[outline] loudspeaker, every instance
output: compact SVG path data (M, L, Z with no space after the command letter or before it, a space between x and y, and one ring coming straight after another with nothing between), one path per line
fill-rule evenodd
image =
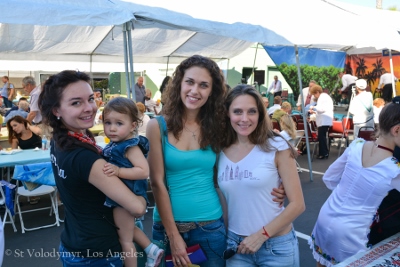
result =
M259 84L257 85L261 85L265 83L265 70L255 70L254 73L254 80Z

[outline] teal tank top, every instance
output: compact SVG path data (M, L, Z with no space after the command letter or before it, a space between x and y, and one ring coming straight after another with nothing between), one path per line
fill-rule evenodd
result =
M213 169L216 159L216 155L209 146L204 150L199 149L186 151L180 150L169 143L165 137L164 153L166 176L172 208L173 216L176 221L190 222L195 221L206 221L218 219L222 216L222 209L213 181ZM153 221L158 222L162 221L161 220L156 206L153 215Z

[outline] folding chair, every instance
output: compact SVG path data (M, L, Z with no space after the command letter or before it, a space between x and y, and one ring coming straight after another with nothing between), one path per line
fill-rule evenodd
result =
M315 152L316 144L319 143L318 140L318 133L315 127L315 122L308 122L310 123L305 123L305 127L307 131L308 137L308 142L313 144L313 151L311 156L311 160L312 162L315 154ZM305 142L307 141L306 136L303 136L301 140Z
M57 190L55 186L55 181L50 161L45 163L23 165L15 165L14 177L18 182L22 182L24 186L19 186L16 193L16 198L17 212L19 215L22 232L29 231L56 226L60 226L60 221L58 212L57 197ZM25 227L22 214L46 209L50 209L50 215L51 217L54 211L55 222L36 227L30 228ZM51 205L47 207L26 210L22 211L20 206L19 199L21 196L29 198L32 197L42 196L45 195L49 195L51 203Z
M274 119L271 119L272 124L273 128L273 129L277 129L277 130L281 131L280 125L278 121Z
M343 117L342 120L343 126L343 130L344 128L345 132L348 136L353 135L354 135L354 127L353 118L351 118Z
M343 121L333 121L332 127L329 128L328 135L329 142L328 149L329 147L329 151L332 144L331 139L335 139L339 138L339 142L338 147L339 145L338 158L341 152L342 143L343 139L346 143L346 146L350 145L349 144L349 137L348 132L344 129L344 125Z
M2 219L2 225L4 229L5 224L8 223L12 224L12 226L15 233L17 231L14 220L14 215L12 211L9 209L12 208L13 210L14 206L12 199L10 204L9 204L7 200L6 195L3 189L3 185L9 187L11 191L15 185L13 185L3 180L1 180L0 183L0 205L4 205L5 209L5 213L3 218ZM8 222L7 217L9 217L9 221Z
M375 141L376 139L376 137L374 135L375 131L374 127L367 126L364 126L360 127L357 138L362 138L367 141Z

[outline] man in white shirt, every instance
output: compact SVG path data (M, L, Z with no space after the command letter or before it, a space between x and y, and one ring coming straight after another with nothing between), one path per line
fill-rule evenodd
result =
M350 106L349 111L353 115L354 131L354 137L358 136L359 129L364 126L374 127L374 122L373 117L374 119L373 106L373 97L371 92L366 92L367 84L366 80L362 79L356 80L356 89L358 93L354 98Z
M348 102L349 106L350 104L352 93L352 86L354 86L356 81L359 78L357 77L347 73L345 74L342 72L341 71L338 75L341 79L342 83L342 87L343 88L339 89L342 95L342 99L345 99L347 96Z
M378 87L379 88L382 90L382 97L386 103L390 103L393 97L392 77L393 77L391 73L389 73L385 70L383 74L381 75ZM394 75L394 81L397 82L398 80Z
M304 101L304 106L306 106L310 104L311 103L317 102L315 98L310 94L309 93L309 87L310 89L313 85L318 84L313 80L312 79L309 83L309 86L302 89L302 93L304 98L303 103ZM301 106L302 108L301 101L301 94L299 94L299 95L296 106L298 111L301 111Z
M274 97L279 96L281 96L282 92L282 86L281 81L278 80L278 76L275 75L274 77L274 81L273 81L268 89L267 93L270 93L273 89L274 95Z
M274 105L268 109L268 114L271 115L273 114L275 110L280 109L281 109L282 100L280 96L275 96L274 99Z
M22 81L22 85L24 89L30 96L30 111L26 119L35 125L38 125L42 123L42 118L41 113L38 106L38 102L39 96L41 92L41 88L40 86L36 86L36 82L32 76L25 76Z

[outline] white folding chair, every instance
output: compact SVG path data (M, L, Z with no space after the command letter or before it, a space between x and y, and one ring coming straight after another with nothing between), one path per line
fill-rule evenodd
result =
M6 197L2 187L4 181L1 181L0 186L0 205L4 205L5 209L5 213L3 218L2 219L2 225L4 229L5 224L8 223L12 224L12 226L15 233L17 231L14 220L14 217L9 209L6 204ZM9 220L6 219L9 218Z
M22 233L26 231L30 231L53 226L60 226L60 221L58 212L57 197L57 190L55 186L54 176L52 171L50 161L45 163L23 165L16 165L14 172L14 179L24 184L23 186L19 186L16 193L16 198L17 212L19 215L21 225ZM55 222L31 228L25 227L22 214L46 209L50 209L50 215L51 217L54 211ZM29 209L22 211L21 209L19 200L21 196L28 198L42 196L44 195L49 195L51 203L51 206L33 209Z
M23 186L18 187L16 195L17 212L19 215L21 226L22 233L25 233L25 231L29 231L56 226L60 226L59 221L58 206L56 202L57 197L56 194L56 190L54 186L43 185L31 191L28 190ZM29 228L25 226L22 215L24 213L34 212L35 211L45 210L50 208L50 212L49 216L51 216L54 211L55 221L56 222L40 226ZM33 197L42 196L45 195L49 195L51 202L51 206L47 207L32 209L22 211L20 205L19 198L22 196L27 197Z

